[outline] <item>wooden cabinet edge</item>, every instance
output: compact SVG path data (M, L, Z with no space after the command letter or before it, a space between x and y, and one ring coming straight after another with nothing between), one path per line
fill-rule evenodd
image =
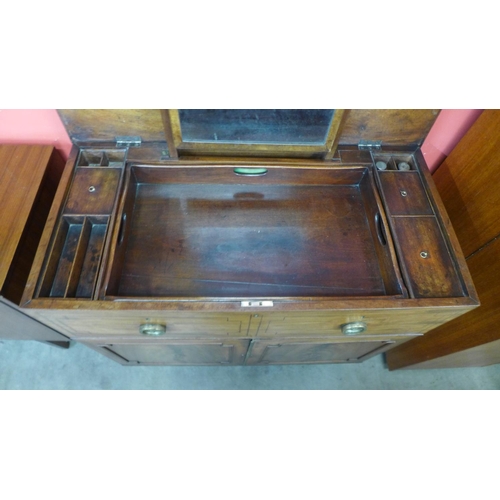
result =
M500 363L500 339L483 344L480 344L476 346L426 361L406 366L402 366L401 369L433 369L456 368L481 367L488 366L495 364Z
M31 269L21 301L21 307L29 307L33 299L37 285L42 277L41 275L44 263L49 256L49 249L51 242L53 232L58 223L60 214L71 183L74 166L79 153L78 147L74 146L71 151L63 171L42 235Z
M15 305L1 297L0 298L0 309L2 312L2 323L0 326L0 338L11 340L34 340L44 342L68 342L69 338L62 334L58 329L48 325L27 314Z

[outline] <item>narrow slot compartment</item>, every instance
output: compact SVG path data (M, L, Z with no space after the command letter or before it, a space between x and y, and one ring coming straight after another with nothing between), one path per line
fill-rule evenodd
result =
M40 289L39 296L43 297L64 298L68 297L91 298L95 286L109 218L105 216L88 217L84 216L63 216L60 223L50 257Z
M75 296L78 298L91 298L93 293L96 282L108 225L108 217L90 217L86 219L90 228L90 232L88 242Z

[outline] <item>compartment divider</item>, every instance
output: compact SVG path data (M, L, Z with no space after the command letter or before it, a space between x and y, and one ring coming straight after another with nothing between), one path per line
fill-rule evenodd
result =
M109 221L109 216L65 216L61 219L58 231L40 291L39 296L63 298L72 297L91 299L95 285Z
M101 261L108 224L108 217L87 217L88 223L91 227L87 249L85 253L80 277L78 282L78 286L75 295L78 298L91 298L94 290Z

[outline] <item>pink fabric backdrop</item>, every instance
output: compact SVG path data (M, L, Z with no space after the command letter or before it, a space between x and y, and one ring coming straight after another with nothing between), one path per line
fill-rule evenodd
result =
M458 110L448 110L444 109L440 113L424 142L421 149L427 164L431 172L434 172L449 154L479 116L483 110L470 110L466 109Z
M40 144L53 145L66 160L72 147L70 139L55 109L23 110L0 109L0 143L5 144Z

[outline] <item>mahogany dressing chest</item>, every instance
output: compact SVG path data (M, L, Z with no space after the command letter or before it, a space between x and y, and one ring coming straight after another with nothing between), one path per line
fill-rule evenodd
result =
M478 306L478 300L460 247L419 149L438 113L432 110L60 110L61 117L75 146L62 172L22 289L19 309L48 328L126 365L192 365L360 362L429 331Z

